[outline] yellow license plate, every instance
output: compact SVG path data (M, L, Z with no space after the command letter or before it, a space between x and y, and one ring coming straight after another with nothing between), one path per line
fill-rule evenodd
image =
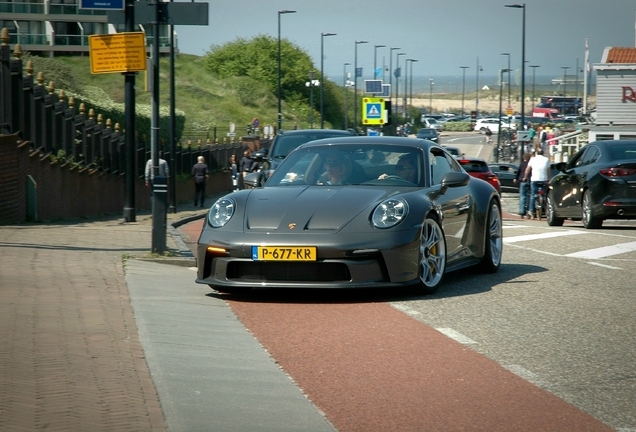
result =
M279 246L275 247L267 246L252 246L252 259L255 260L280 261L316 261L316 247L310 246L299 247L295 246Z

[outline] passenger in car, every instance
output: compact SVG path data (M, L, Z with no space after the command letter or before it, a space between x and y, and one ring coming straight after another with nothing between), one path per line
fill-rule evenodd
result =
M412 183L417 184L417 156L413 154L409 153L404 155L399 158L398 162L395 167L395 174L400 177ZM377 178L384 179L390 176L387 174L382 174Z

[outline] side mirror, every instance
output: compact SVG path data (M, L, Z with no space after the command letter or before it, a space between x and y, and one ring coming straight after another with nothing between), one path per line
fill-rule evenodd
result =
M243 180L244 184L247 188L259 188L264 186L265 180L264 176L262 172L254 172L245 176Z
M463 172L449 172L445 174L441 181L441 185L442 187L440 193L444 194L448 188L458 187L467 185L470 180L470 174Z

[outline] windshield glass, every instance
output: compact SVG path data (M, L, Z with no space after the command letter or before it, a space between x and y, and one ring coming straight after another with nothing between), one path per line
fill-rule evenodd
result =
M267 182L267 186L310 185L322 186L339 185L385 185L418 186L424 183L422 150L412 147L375 144L369 144L313 146L299 149L290 154Z
M609 146L608 147L612 160L626 160L631 159L636 160L636 143L617 143Z
M272 147L272 152L271 157L274 159L284 159L295 149L301 145L311 141L339 136L344 136L348 135L345 131L335 130L332 132L300 133L282 134L277 137L276 141Z

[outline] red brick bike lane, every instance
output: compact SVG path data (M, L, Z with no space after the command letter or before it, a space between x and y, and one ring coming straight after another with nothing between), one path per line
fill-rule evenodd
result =
M340 294L295 290L261 290L243 297L225 296L227 302L238 317L281 367L339 431L459 431L463 430L502 431L609 431L613 429L563 400L519 377L493 361L396 309L385 301L374 301L374 295L351 292ZM196 242L202 222L198 221L179 228Z

